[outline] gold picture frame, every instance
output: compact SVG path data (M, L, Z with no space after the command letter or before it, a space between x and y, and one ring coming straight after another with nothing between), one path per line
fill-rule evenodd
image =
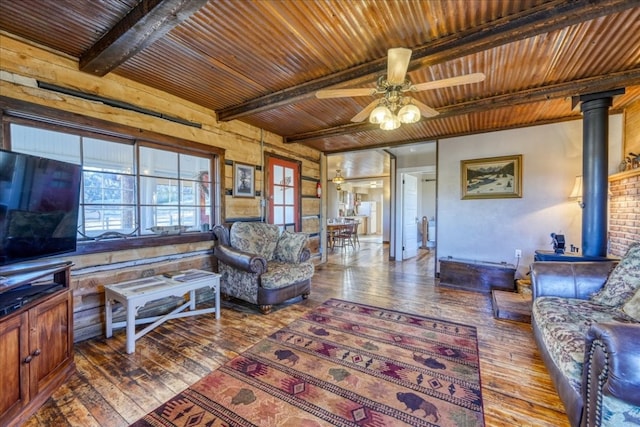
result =
M509 198L522 198L522 155L507 156L484 158L461 161L461 199L465 200L480 199Z
M255 167L251 165L237 162L234 162L233 169L233 197L254 198L255 196Z

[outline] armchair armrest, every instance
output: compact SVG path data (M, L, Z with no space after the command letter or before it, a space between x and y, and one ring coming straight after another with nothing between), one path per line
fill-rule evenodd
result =
M553 296L582 299L587 299L592 294L600 289L605 283L610 272L615 265L615 262L606 262L534 262L531 266L531 270L532 290L534 299L541 296Z
M310 249L305 247L301 252L299 262L304 262L309 260L311 255Z
M212 231L214 239L218 244L229 246L230 244L230 239L229 232L228 228L227 228L222 225L218 224L213 227Z
M263 257L258 255L240 251L229 246L219 244L214 247L213 255L220 261L236 269L259 275L267 271L267 260Z
M588 425L600 425L597 418L602 415L601 406L603 397L612 397L633 406L640 406L640 324L634 323L594 323L587 332L584 364L583 369L583 398Z

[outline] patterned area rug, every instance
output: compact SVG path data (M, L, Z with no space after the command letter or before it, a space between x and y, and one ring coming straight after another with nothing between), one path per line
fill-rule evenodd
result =
M299 427L334 426L484 426L483 416L476 329L469 326L331 298L321 306L260 342L133 424L137 427L146 426L276 426Z

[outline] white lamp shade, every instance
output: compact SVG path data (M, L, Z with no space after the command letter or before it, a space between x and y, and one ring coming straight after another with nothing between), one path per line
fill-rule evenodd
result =
M568 199L581 201L583 196L582 181L582 176L576 176L573 189L572 190Z
M397 116L391 115L391 117L380 124L380 128L383 130L393 130L399 128L401 124L401 123Z
M420 118L421 113L417 106L409 104L404 106L399 110L398 115L400 122L407 124L417 122Z
M385 105L380 105L374 109L370 114L369 119L370 123L379 124L383 123L388 120L392 115L391 111Z

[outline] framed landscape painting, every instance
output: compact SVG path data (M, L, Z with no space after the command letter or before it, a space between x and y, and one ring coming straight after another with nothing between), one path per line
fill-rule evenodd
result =
M513 198L522 198L522 155L507 156L467 160L461 160L461 199Z
M233 197L242 197L251 198L255 197L254 189L255 185L255 168L251 165L235 162L234 161L233 174Z

